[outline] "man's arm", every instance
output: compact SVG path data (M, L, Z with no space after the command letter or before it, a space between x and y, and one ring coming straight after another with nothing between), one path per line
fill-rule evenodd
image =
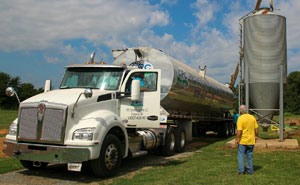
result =
M258 136L258 128L255 128L255 142L257 142Z
M235 143L237 146L239 142L239 138L240 138L242 134L242 130L237 130L237 135L236 136Z

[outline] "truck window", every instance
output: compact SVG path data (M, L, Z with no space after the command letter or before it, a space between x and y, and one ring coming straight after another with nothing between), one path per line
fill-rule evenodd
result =
M123 69L115 68L92 68L85 67L81 68L69 68L67 69L61 84L60 87L61 89L70 88L88 88L104 90L117 90L119 87L121 76L123 72Z
M131 91L131 86L132 80L140 80L141 82L141 91L156 91L157 89L157 73L155 72L135 72L137 73L132 73L128 80L126 84L125 91Z

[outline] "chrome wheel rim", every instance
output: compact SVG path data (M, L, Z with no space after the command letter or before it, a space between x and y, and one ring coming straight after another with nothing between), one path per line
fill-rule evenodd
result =
M170 133L170 150L173 150L175 146L175 134L174 133Z
M118 163L119 153L117 148L116 145L112 144L111 144L106 148L105 155L105 164L106 168L110 170L116 167L117 163Z
M224 128L226 128L226 136L229 136L229 131L230 133L228 125Z
M180 146L182 149L185 145L185 133L183 131L179 134L181 135L180 140L181 138L180 142Z

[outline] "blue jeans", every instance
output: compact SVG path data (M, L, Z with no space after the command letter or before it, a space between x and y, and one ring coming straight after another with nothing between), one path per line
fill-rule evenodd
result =
M253 158L252 160L254 145L243 145L239 144L238 147L238 159L239 167L238 172L240 173L244 173L244 155L248 156L247 157L247 163L246 167L247 171L249 174L253 174L254 171L253 166Z

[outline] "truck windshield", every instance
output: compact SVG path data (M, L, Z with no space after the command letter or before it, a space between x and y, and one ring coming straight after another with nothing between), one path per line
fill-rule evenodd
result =
M88 88L104 90L117 90L119 86L121 77L123 70L124 69L116 68L94 68L85 67L81 68L69 68L67 69L59 89L74 88Z

